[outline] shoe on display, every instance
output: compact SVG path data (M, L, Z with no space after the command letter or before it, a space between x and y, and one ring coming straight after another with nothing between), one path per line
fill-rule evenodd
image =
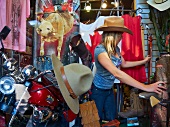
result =
M119 112L118 115L123 118L127 118L136 117L140 117L144 115L144 110L142 109L137 110L135 109L129 109L128 111L124 112Z
M130 94L130 105L131 105L129 110L128 110L124 112L119 112L118 115L123 118L139 117L140 117L144 115L144 112L142 99L139 98L138 90L135 89L137 88L132 88Z

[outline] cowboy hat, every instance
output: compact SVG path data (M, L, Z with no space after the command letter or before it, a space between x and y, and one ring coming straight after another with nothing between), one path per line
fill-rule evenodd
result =
M170 9L170 0L148 0L147 3L153 7L159 10L159 11L163 11L168 9L169 7Z
M104 21L104 25L101 26L94 31L110 31L125 32L131 34L132 34L132 31L130 30L125 26L124 25L124 19L121 17L112 16L110 17L105 19Z
M91 87L91 85L93 80L93 76L91 70L86 66L81 64L75 63L74 63L64 66L62 64L55 54L53 54L51 55L52 59L52 63L55 75L56 78L60 89L61 93L63 96L69 108L76 114L78 114L79 110L79 102L78 97L83 94L87 92Z

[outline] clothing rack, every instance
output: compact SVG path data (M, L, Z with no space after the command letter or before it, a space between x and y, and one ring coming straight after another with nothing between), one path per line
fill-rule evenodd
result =
M140 14L143 10L141 8L135 9L137 10L125 9L117 9L114 8L110 9L92 9L89 11L122 11L126 12L125 11L130 12L134 12L137 13L135 12L140 11ZM81 9L81 11L88 11L85 9Z
M102 10L103 11L110 11L110 16L111 16L113 12L117 12L117 16L121 16L119 14L119 12L123 12L121 13L125 12L129 12L131 15L136 14L141 14L143 12L142 8L139 8L135 10L131 9L123 9L123 6L122 9L118 9L114 8L110 9L101 9L103 8L97 9L92 9L89 11L98 11L96 18L97 19L100 15ZM81 11L87 11L85 9L81 9ZM122 15L123 15L123 14L122 13Z

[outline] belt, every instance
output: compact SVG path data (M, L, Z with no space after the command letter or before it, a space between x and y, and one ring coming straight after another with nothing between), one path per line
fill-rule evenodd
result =
M108 91L112 90L112 88L110 89L104 89L96 87L93 83L92 85L92 89L95 88L102 91Z

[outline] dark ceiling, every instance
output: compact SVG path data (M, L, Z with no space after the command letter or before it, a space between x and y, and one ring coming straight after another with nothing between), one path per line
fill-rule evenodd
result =
M85 2L88 0L80 0L80 21L84 23L91 23L95 21L98 16L105 16L114 15L118 15L117 10L117 8L113 5L110 3L115 1L113 0L107 0L108 5L107 8L108 9L102 9L100 12L99 14L99 12L101 4L101 0L90 0L88 1L92 4L91 5L92 10L89 12L88 13L85 9L84 11ZM129 13L128 9L129 10L132 10L133 8L133 0L119 0L120 2L120 7L121 5L120 10L122 6L123 7L125 8L123 9L128 11L124 11L123 14ZM121 13L121 11L119 14L120 17ZM112 13L111 10L111 9L113 9Z
M109 16L110 14L113 15L117 15L117 11L115 11L117 8L113 5L110 3L116 1L114 0L107 0L108 5L106 10L105 8L105 11L103 8L100 12L101 12L99 15L100 6L101 6L101 2L102 0L80 0L80 21L84 23L91 23L95 21L98 15L99 16ZM120 6L122 5L124 8L124 10L132 10L133 8L133 1L135 0L119 0L120 2ZM84 10L85 2L86 2L89 1L91 4L92 10L89 12L88 12ZM31 2L31 7L35 7L35 0L30 0ZM59 0L52 0L53 1L53 5L56 1L61 1ZM123 15L124 14L129 13L128 11L124 11ZM112 12L111 14L111 9L114 9ZM108 9L110 10L107 10Z

